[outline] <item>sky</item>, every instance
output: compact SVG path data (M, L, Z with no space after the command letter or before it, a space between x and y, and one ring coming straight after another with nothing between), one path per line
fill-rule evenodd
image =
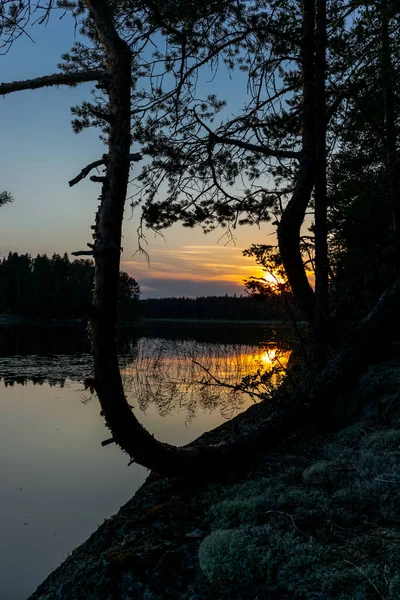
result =
M94 85L89 83L75 87L45 88L40 90L19 92L0 98L0 190L11 191L15 201L1 209L0 228L0 258L10 251L35 255L39 253L54 254L86 249L86 243L90 242L100 185L85 180L72 188L68 187L68 180L77 175L84 166L102 156L104 149L96 131L91 129L77 135L72 132L70 107L90 98L90 91ZM274 227L267 224L257 227L242 227L235 230L235 244L226 245L227 239L221 228L205 236L200 227L190 230L177 224L164 231L163 237L146 231L148 259L138 251L137 232L139 213L131 215L128 207L123 230L122 270L126 271L140 283L143 297L189 296L239 294L244 292L243 279L252 275L261 276L261 270L251 258L243 257L242 251L253 243L275 243ZM19 38L8 54L0 56L0 81L5 82L36 77L57 72L57 66L61 53L69 50L74 40L74 27L70 19L53 17L47 27L31 27L29 31L36 43L25 37ZM238 94L237 83L231 81L226 73L222 72L210 84L209 93L215 93L228 101L228 108L237 109ZM140 151L139 147L132 146L132 152Z

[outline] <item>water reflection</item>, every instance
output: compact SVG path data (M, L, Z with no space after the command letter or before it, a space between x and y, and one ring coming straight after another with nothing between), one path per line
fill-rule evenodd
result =
M243 408L245 402L249 397L256 401L280 383L285 374L290 352L290 341L273 329L247 327L243 342L242 332L235 327L219 329L215 327L162 329L162 338L159 329L123 330L119 337L119 358L126 391L130 402L146 413L150 405L154 404L159 415L164 416L175 411L186 411L186 422L191 421L198 410L220 411L224 418L230 418ZM0 330L0 378L6 387L31 382L36 385L48 384L62 387L69 381L82 381L92 374L92 361L88 336L85 328L44 328L44 333L38 327Z
M52 328L9 328L0 331L0 390L0 469L2 480L0 495L1 532L0 541L0 600L24 600L50 571L56 567L75 546L84 541L103 519L110 516L133 495L146 476L146 470L136 465L129 467L127 458L114 444L102 449L100 442L109 436L97 401L83 404L83 387L80 382L91 374L92 362L88 337L84 329ZM252 394L256 379L265 374L262 386L276 385L283 375L290 351L290 341L279 337L278 332L264 328L246 329L242 336L239 328L228 328L213 328L161 330L146 329L139 332L122 331L119 350L122 371L129 400L142 423L159 439L175 445L184 445L257 400ZM247 394L242 393L246 384Z
M63 389L45 384L36 386L29 382L25 385L5 389L0 383L0 469L1 477L0 502L0 600L25 600L48 574L79 544L85 541L103 520L116 512L135 492L146 476L146 470L136 465L128 468L126 456L115 446L101 448L101 441L109 435L96 402L84 406L81 401L82 385L67 383Z
M151 403L155 405L159 414L165 416L177 410L186 412L186 422L191 421L198 410L220 411L224 418L230 418L242 409L249 396L255 401L280 383L285 375L287 365L291 351L277 347L275 343L262 346L235 344L209 344L196 342L192 340L180 341L142 338L139 343L137 358L122 371L126 391L130 400L136 401L140 409L145 413Z

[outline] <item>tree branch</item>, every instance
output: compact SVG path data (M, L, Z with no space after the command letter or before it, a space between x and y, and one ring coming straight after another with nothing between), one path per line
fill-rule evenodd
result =
M276 149L272 149L263 145L258 145L247 142L218 135L205 124L199 117L194 110L194 115L198 123L204 127L209 134L212 142L222 144L231 145L248 150L255 153L278 158L284 158L299 159L301 156L301 152L297 151L289 151Z
M299 159L302 153L298 151L289 151L269 148L269 147L262 145L258 145L246 142L241 140L237 140L214 134L212 134L213 141L217 142L222 144L231 145L248 150L252 152L260 154L277 158L284 158Z
M220 387L231 389L236 392L240 392L248 394L250 396L255 397L259 399L263 399L263 394L254 392L243 387L242 384L235 385L224 382L216 377L204 366L200 363L194 359L192 359L192 362L199 367L204 370L207 375ZM209 382L203 382L205 384L210 386Z
M328 125L344 99L349 97L349 92L344 92L335 98L335 99L329 107L327 108L326 113L326 125Z
M69 186L71 187L77 184L83 179L94 169L105 164L107 159L107 155L105 155L100 159L91 163L82 169L80 173L76 177L69 181ZM137 162L142 159L142 155L139 153L135 153L129 155L130 162Z
M57 73L32 79L23 80L0 84L0 95L6 95L15 91L32 90L52 86L66 85L73 86L77 84L92 81L101 80L105 75L105 70L88 70L74 73Z

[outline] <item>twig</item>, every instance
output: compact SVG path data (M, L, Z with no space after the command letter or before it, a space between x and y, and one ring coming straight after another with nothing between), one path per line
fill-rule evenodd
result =
M383 414L383 417L386 418L386 415L388 411L392 405L397 399L400 393L400 390L398 390L393 396L391 400L385 410Z
M101 445L104 447L113 443L115 443L115 442L114 438L109 438L101 442Z
M294 518L290 513L286 513L282 511L276 510L270 510L265 513L265 514L269 514L274 513L283 515L288 517L291 519L293 526L296 530L297 531L304 536L305 536L308 541L314 541L314 539L310 534L310 536L298 528L294 520Z
M375 590L379 596L382 600L385 600L383 595L374 583L362 569L353 563L347 560L342 561L349 564L352 566L360 572L366 579Z
M213 375L209 370L196 360L192 358L192 362L198 366L206 372L210 378L214 380L219 386L228 388L238 392L246 393L246 394L262 399L262 394L258 394L249 390L245 389L239 385L235 385L229 384L220 380Z

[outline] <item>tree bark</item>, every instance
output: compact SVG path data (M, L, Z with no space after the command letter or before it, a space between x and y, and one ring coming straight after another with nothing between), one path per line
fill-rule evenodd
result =
M106 170L95 227L96 238L93 250L95 262L95 288L93 314L91 321L94 364L94 380L91 384L97 393L105 420L112 434L113 440L136 462L159 473L178 476L192 477L211 476L249 452L255 452L257 448L275 445L297 425L299 417L296 409L294 421L291 411L277 410L266 425L256 432L220 447L188 448L178 448L158 441L141 425L133 413L126 399L118 364L116 341L117 300L122 220L129 173L130 140L130 107L131 55L129 49L119 37L112 24L112 19L104 0L87 0L88 7L106 51L108 63L110 111L113 117L110 128L108 157L105 164Z
M336 406L340 395L349 390L365 370L367 365L371 362L371 354L376 353L378 347L380 351L386 348L390 342L396 342L400 335L400 314L398 308L400 301L400 279L397 279L382 295L377 303L370 313L348 332L341 347L337 350L316 380L312 396L311 404L313 408L311 415L312 419L320 427L325 425L329 428L339 428L343 424L335 418Z
M315 76L316 109L315 114L316 159L315 178L315 297L316 301L315 314L315 334L316 348L315 346L317 364L324 366L326 362L329 339L329 278L327 208L326 154L326 132L327 128L325 82L326 60L326 0L317 0L316 31Z
M250 433L220 446L211 446L178 448L158 441L139 423L125 397L118 363L116 341L117 298L122 220L129 172L130 136L130 81L131 59L129 50L116 34L104 0L86 0L104 44L108 58L110 107L113 117L110 129L109 148L99 210L96 219L96 239L93 251L96 265L95 282L94 315L91 320L94 362L94 380L91 384L98 395L104 417L115 442L136 462L161 474L184 477L209 478L252 453L275 446L305 422L310 421L316 407L325 406L324 397L328 394L333 403L332 390L337 390L346 378L351 377L360 370L360 356L366 358L370 338L375 343L378 335L382 334L382 310L397 324L397 307L400 296L400 283L383 300L340 354L337 363L331 363L328 370L321 375L318 384L308 397L296 391L292 396L279 391L268 416ZM363 353L354 351L360 337ZM325 422L321 415L320 424ZM368 336L362 334L365 329Z
M90 70L73 73L57 73L32 79L31 79L0 84L0 95L6 95L18 91L39 89L45 87L64 85L73 86L77 84L93 81L98 81L103 78L105 73L104 70Z
M394 91L396 78L392 62L392 56L390 35L389 31L390 15L388 4L388 0L382 0L381 17L381 70L383 94L384 118L384 123L386 147L386 167L390 188L390 196L392 216L392 224L397 246L400 249L400 163L397 151L397 128L395 110L395 95Z
M304 0L303 7L303 15L301 61L303 76L303 114L302 149L295 190L283 213L278 228L278 240L279 248L286 274L297 304L311 324L315 326L315 295L308 281L300 249L300 231L310 199L314 183L315 171L315 112L314 65L314 25L315 13L314 0Z

